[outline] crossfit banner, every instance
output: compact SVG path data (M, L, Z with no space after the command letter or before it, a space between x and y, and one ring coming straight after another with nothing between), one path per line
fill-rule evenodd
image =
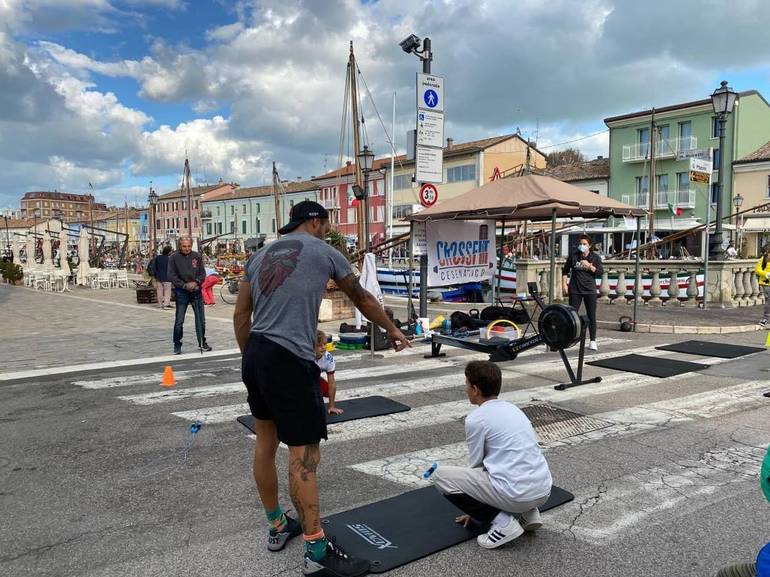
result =
M484 281L493 277L495 263L495 221L439 221L427 223L428 282L428 286L442 286Z

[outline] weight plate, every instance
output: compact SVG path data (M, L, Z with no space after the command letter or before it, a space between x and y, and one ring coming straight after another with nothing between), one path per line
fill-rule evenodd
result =
M555 349L565 349L570 347L578 342L580 333L580 318L576 310L572 307L566 305L554 304L546 307L540 314L538 325L539 331L545 343Z

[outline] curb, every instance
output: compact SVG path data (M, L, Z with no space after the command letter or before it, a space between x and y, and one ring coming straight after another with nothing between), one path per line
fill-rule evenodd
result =
M675 334L730 334L752 332L763 330L757 324L744 325L720 326L703 326L681 325L664 325L648 323L637 323L635 332L642 333ZM617 327L619 323L612 321L596 321L600 325L609 325Z

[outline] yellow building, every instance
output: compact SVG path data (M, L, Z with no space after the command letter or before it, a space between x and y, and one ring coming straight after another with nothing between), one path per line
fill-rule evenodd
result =
M739 194L742 201L740 211L750 210L738 218L737 229L738 238L742 247L742 255L753 257L760 255L763 247L770 241L770 197L770 141L758 149L733 163L733 187L734 193L733 202Z
M546 156L533 145L518 135L514 134L455 144L449 137L443 151L443 183L436 185L438 192L438 202L452 198L496 179L520 172L528 167L532 169L546 169ZM404 156L396 157L392 202L393 224L393 235L408 231L408 226L402 219L420 208L418 184L413 181L415 169L414 160L406 160ZM391 175L387 174L386 181L389 185Z

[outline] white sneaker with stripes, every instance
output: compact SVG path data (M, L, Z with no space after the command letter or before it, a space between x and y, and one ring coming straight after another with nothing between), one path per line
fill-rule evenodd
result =
M480 546L487 549L494 549L514 540L523 534L524 530L516 519L512 516L508 515L508 522L504 527L499 524L493 523L488 532L477 537L477 541Z

